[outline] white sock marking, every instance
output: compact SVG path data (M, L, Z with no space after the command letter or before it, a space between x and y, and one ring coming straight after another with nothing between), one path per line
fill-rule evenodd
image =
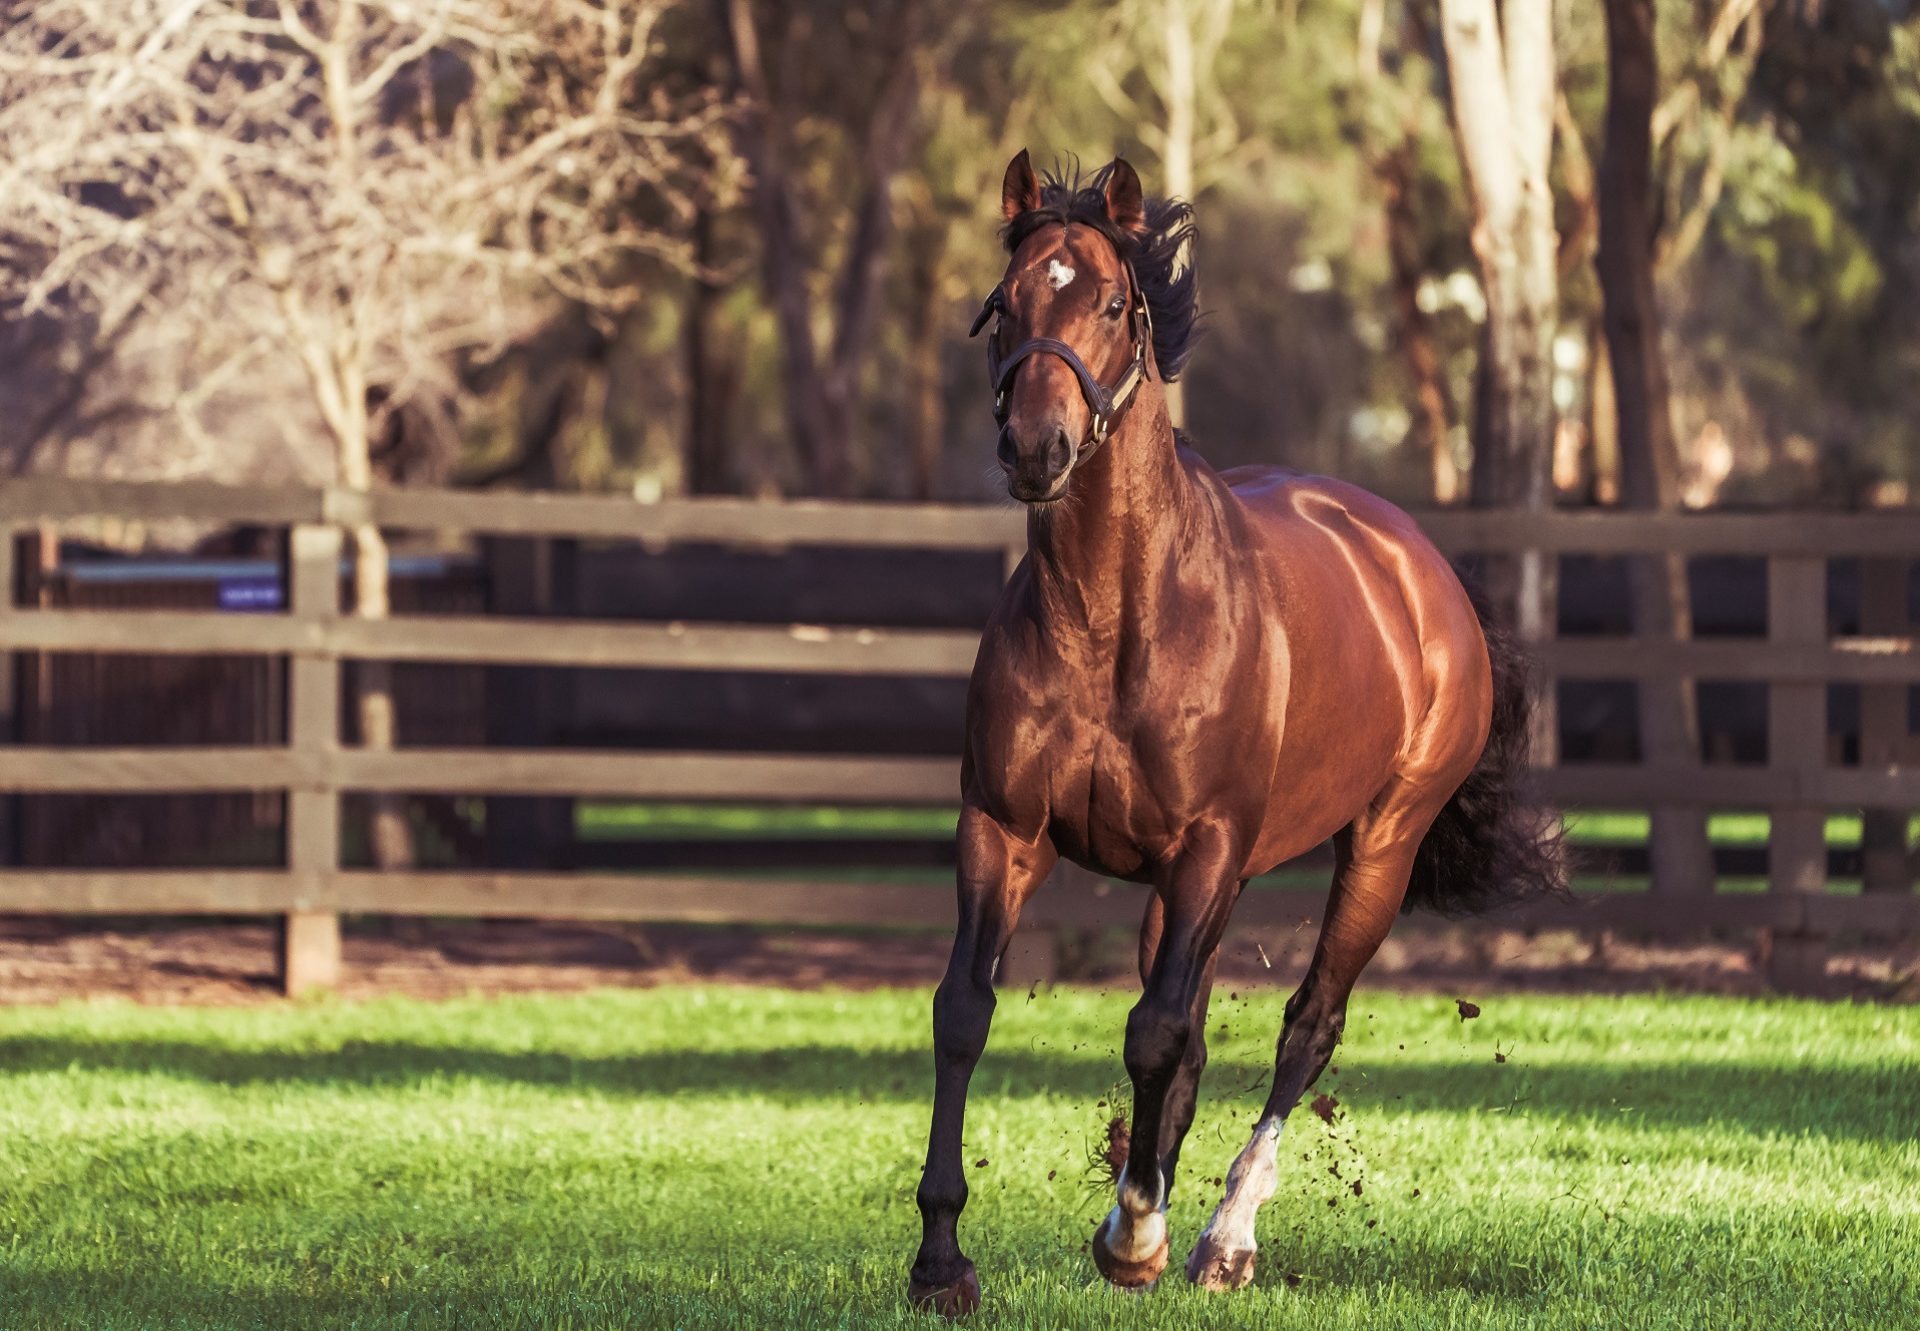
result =
M1283 1126L1279 1119L1263 1120L1256 1126L1249 1142L1233 1163L1229 1173L1226 1193L1202 1235L1226 1250L1250 1250L1254 1248L1254 1220L1260 1208L1271 1198L1277 1187L1277 1150Z
M1166 1242L1167 1227L1161 1199L1150 1198L1140 1189L1131 1187L1124 1172L1116 1187L1117 1203L1110 1213L1107 1224L1108 1246L1115 1255L1127 1261L1145 1261Z
M1144 1262L1166 1243L1167 1228L1164 1213L1154 1210L1141 1215L1128 1212L1123 1206L1116 1205L1110 1213L1107 1223L1107 1247L1117 1257L1128 1262Z

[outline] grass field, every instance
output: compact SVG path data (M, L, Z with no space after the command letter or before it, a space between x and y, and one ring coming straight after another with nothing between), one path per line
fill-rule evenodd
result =
M855 838L865 836L949 838L955 834L958 810L921 807L659 803L581 801L575 806L578 835L587 840L632 838L665 839L696 837L790 837ZM1649 819L1645 812L1590 810L1567 815L1567 838L1578 846L1643 846L1649 838ZM1771 822L1764 812L1722 812L1710 814L1708 832L1713 845L1732 847L1766 846ZM1828 816L1825 836L1831 848L1859 847L1863 822L1858 814L1839 813ZM1913 818L1908 840L1920 840L1920 816Z
M900 1300L918 1221L911 1199L925 1127L926 994L677 989L570 997L168 1010L102 1005L0 1011L0 1328L708 1328L929 1326ZM1238 1296L1204 1297L1173 1280L1143 1299L1111 1296L1095 1285L1083 1244L1107 1200L1085 1186L1083 1165L1104 1113L1127 996L1071 989L1007 994L977 1084L966 1149L975 1196L961 1231L987 1289L982 1328L1920 1327L1920 1010L1686 998L1482 997L1484 1015L1463 1023L1448 998L1361 994L1331 1084L1343 1107L1332 1128L1300 1112L1282 1150L1289 1177L1263 1219L1260 1282ZM1283 994L1278 987L1216 1003L1213 1066L1172 1220L1182 1258L1261 1094Z
M957 823L957 809L927 807L579 801L574 811L576 833L585 842L671 842L693 840L817 839L834 843L880 838L952 842ZM1566 815L1566 841L1576 848L1598 850L1646 847L1650 820L1646 812L1584 810ZM777 876L943 887L951 883L952 869L926 867L815 867L777 870ZM1708 816L1708 836L1714 846L1749 850L1768 845L1771 819L1763 812L1718 811ZM1572 885L1580 892L1646 892L1650 885L1646 873L1577 873ZM1858 849L1862 840L1862 819L1858 813L1834 813L1826 818L1825 839L1833 850ZM1256 884L1317 887L1326 881L1325 865L1306 868L1295 865L1255 879ZM1723 892L1767 891L1766 877L1728 874L1716 879L1716 889ZM1837 875L1827 881L1828 893L1859 894L1861 879ZM1920 815L1909 825L1909 844L1920 843Z

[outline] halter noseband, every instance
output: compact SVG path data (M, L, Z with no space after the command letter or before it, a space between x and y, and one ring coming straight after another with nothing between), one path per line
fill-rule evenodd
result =
M997 422L1004 426L1009 415L1007 398L1014 372L1026 358L1043 353L1060 357L1076 375L1092 417L1089 439L1083 453L1090 453L1104 443L1114 421L1147 377L1152 334L1150 313L1131 262L1124 265L1129 286L1128 328L1134 357L1112 387L1101 384L1074 349L1063 340L1037 336L1021 344L1003 360L998 349L999 319L1005 315L1004 286L997 286L986 299L968 334L976 337L991 320L994 324L986 346L990 387L994 393L993 413Z

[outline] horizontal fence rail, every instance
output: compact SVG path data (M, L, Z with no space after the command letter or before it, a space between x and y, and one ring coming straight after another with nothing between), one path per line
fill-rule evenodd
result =
M41 913L182 914L274 914L289 911L508 918L535 916L569 919L936 930L953 924L953 904L948 893L878 884L660 874L431 872L346 870L322 877L273 871L72 871L0 871L0 889L9 910ZM1513 909L1500 917L1501 928L1613 929L1656 934L1741 929L1847 931L1900 935L1920 930L1920 897L1833 896L1763 893L1703 895L1650 906L1644 893L1594 893L1569 902L1541 903ZM1022 928L1032 930L1093 930L1139 920L1148 889L1123 882L1082 891L1057 884L1035 896L1023 913ZM1318 923L1327 895L1323 888L1249 888L1235 908L1234 927L1288 933Z
M647 751L642 753L517 749L342 751L324 756L274 749L222 746L99 748L13 746L0 752L0 792L204 792L283 789L565 795L612 798L814 803L955 804L960 796L959 763L942 758ZM1841 808L1920 804L1920 769L1829 768L1816 773L1731 764L1715 765L1704 779L1700 767L1594 763L1544 769L1534 775L1534 789L1545 802L1563 806L1629 807L1668 804L1696 807L1752 807L1813 802Z
M399 529L651 542L705 542L770 546L809 545L991 550L1023 548L1026 515L1006 506L835 501L690 498L647 503L615 495L521 494L422 489L358 491L321 487L241 487L194 481L155 482L29 478L0 484L0 521L15 526L96 517L288 526L304 523L347 526L368 522ZM1920 512L1911 509L1856 512L1713 512L1670 514L1599 510L1533 512L1507 509L1450 509L1415 512L1422 529L1444 550L1500 553L1527 551L1620 555L1649 553L1809 558L1920 557Z
M389 660L616 668L692 669L916 676L964 676L971 670L978 636L954 631L807 625L646 624L482 617L424 616L372 621L348 618L308 621L282 616L241 617L224 611L45 610L23 617L8 630L12 650L172 654L306 653ZM1604 678L1650 679L1680 676L1742 682L1911 683L1920 672L1920 654L1912 638L1840 637L1823 644L1779 644L1757 653L1749 640L1646 641L1593 638L1540 643L1535 659L1552 673ZM156 636L152 615L165 615L165 636Z
M265 870L0 870L0 911L283 914L288 987L328 982L338 965L338 913L501 915L922 928L951 922L950 894L878 884L652 874L362 871L340 866L341 797L352 792L952 806L960 793L957 759L830 754L580 750L530 747L366 749L341 742L343 671L351 661L927 678L964 678L978 643L973 632L872 626L615 621L467 614L358 618L340 606L341 530L359 524L461 536L714 545L773 552L815 546L997 553L1010 569L1024 549L1024 515L998 507L714 499L641 503L621 497L33 479L0 484L0 523L10 531L86 519L286 527L290 532L286 608L264 613L0 606L5 652L275 657L288 661L286 743L272 746L107 747L18 744L0 750L0 792L23 794L277 792L287 799L285 865ZM1739 555L1768 561L1766 638L1570 637L1533 644L1550 699L1553 679L1762 683L1769 689L1768 760L1762 765L1659 760L1538 765L1538 795L1560 806L1646 809L1656 817L1720 807L1765 809L1772 819L1768 893L1714 893L1713 883L1663 878L1658 854L1651 893L1608 893L1527 908L1508 922L1678 934L1708 929L1767 929L1808 956L1833 931L1920 932L1903 830L1897 892L1851 897L1826 893L1826 812L1862 808L1900 821L1920 805L1920 766L1906 718L1907 690L1920 683L1920 650L1906 608L1907 569L1920 557L1920 513L1668 514L1451 510L1417 516L1448 554L1547 553L1653 557ZM1079 930L1117 921L1138 910L1137 888L1108 885L1039 898L1030 927ZM1856 635L1827 632L1827 561L1875 560L1879 609ZM1235 918L1246 927L1292 927L1319 914L1324 892L1265 887L1248 891ZM1861 763L1835 767L1826 755L1826 689L1840 683L1862 690ZM1875 872L1898 879L1882 844Z

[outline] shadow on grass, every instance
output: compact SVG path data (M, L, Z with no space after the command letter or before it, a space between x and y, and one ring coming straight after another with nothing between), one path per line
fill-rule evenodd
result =
M344 1327L526 1331L555 1326L709 1327L946 1325L904 1317L904 1251L849 1251L840 1235L831 1260L848 1265L847 1278L828 1288L809 1278L817 1251L804 1240L776 1252L735 1254L717 1263L711 1253L672 1254L648 1271L613 1263L582 1278L579 1252L543 1241L517 1248L517 1271L469 1273L450 1282L417 1275L390 1288L332 1275L302 1289L299 1263L273 1262L258 1268L259 1286L199 1280L161 1262L134 1262L108 1270L63 1264L54 1270L18 1262L0 1272L10 1327L139 1326L276 1331ZM1712 1277L1659 1273L1640 1251L1611 1258L1624 1278L1592 1287L1579 1270L1595 1255L1577 1246L1547 1260L1499 1235L1462 1231L1449 1237L1423 1233L1417 1243L1353 1253L1331 1231L1307 1238L1270 1235L1253 1290L1196 1298L1177 1275L1116 1321L1109 1293L1094 1283L1085 1257L1070 1247L988 1271L1021 1287L1010 1297L989 1286L988 1310L1009 1312L1019 1325L1123 1324L1142 1327L1233 1328L1270 1321L1320 1326L1330 1314L1364 1311L1343 1300L1393 1287L1429 1297L1455 1293L1473 1299L1474 1325L1495 1311L1519 1312L1521 1325L1576 1326L1641 1324L1636 1313L1680 1302L1683 1326L1741 1311L1764 1316L1733 1317L1742 1325L1853 1325L1862 1299L1835 1282L1753 1277L1733 1289ZM1460 1324L1461 1304L1440 1315L1404 1300L1400 1309L1369 1320L1374 1325L1428 1327ZM1874 1310L1900 1325L1900 1293ZM1286 1271L1310 1271L1309 1289L1296 1293ZM553 1269L528 1275L526 1264L551 1256ZM1293 1306L1276 1310L1275 1295Z
M796 1105L826 1101L920 1103L931 1093L931 1053L817 1045L789 1050L674 1051L587 1057L405 1042L356 1042L322 1051L232 1050L183 1041L20 1036L0 1040L0 1077L81 1070L183 1078L229 1087L293 1083L345 1089L411 1087L442 1081L485 1081L536 1088L564 1088L639 1098L742 1092ZM1912 1137L1912 1069L1894 1063L1793 1066L1656 1063L1495 1064L1479 1055L1449 1064L1371 1065L1359 1058L1342 1060L1339 1096L1351 1109L1468 1112L1497 1109L1570 1119L1621 1119L1670 1126L1735 1125L1756 1133L1809 1134L1841 1139L1906 1141ZM1089 1047L1078 1052L991 1048L974 1079L979 1095L1099 1097L1124 1076L1119 1058ZM1268 1065L1216 1059L1203 1092L1246 1099L1264 1091Z
M270 1261L257 1270L263 1287L197 1279L161 1263L131 1263L108 1270L64 1264L53 1270L18 1264L0 1275L11 1328L39 1326L176 1326L200 1329L407 1326L539 1328L556 1325L654 1326L894 1324L904 1304L907 1253L886 1249L850 1253L838 1234L834 1246L817 1249L802 1236L773 1255L736 1254L721 1264L732 1298L716 1298L712 1257L670 1256L654 1271L638 1272L614 1262L586 1282L558 1273L577 1269L580 1254L565 1245L518 1247L522 1261L551 1255L556 1275L476 1275L452 1285L419 1278L390 1287L343 1288L338 1275L310 1282L311 1269L296 1261ZM1429 1291L1461 1290L1478 1297L1528 1296L1536 1289L1536 1276L1513 1263L1488 1259L1499 1250L1481 1237L1462 1235L1456 1240L1424 1241L1398 1254L1377 1247L1358 1260L1336 1243L1278 1239L1257 1272L1257 1289L1275 1293L1287 1287L1282 1272L1300 1264L1314 1268L1320 1291L1391 1284ZM1092 1283L1092 1266L1068 1244L1050 1257L1030 1253L1023 1274L1039 1277L1044 1288L1010 1300L1016 1310L1034 1298L1054 1312L1070 1313L1085 1302L1102 1311L1110 1295ZM1254 1291L1209 1299L1209 1307L1180 1309L1172 1325L1241 1325L1260 1303ZM826 1256L852 1265L851 1292L807 1289L793 1271ZM1172 1309L1143 1305L1146 1324L1163 1325Z
M190 1327L197 1331L333 1329L343 1327L438 1327L524 1331L551 1325L625 1326L648 1299L644 1284L607 1280L591 1295L553 1287L530 1293L521 1281L477 1282L472 1287L345 1290L252 1289L197 1280L156 1264L110 1270L8 1271L0 1274L0 1295L6 1299L7 1328L99 1326ZM566 1262L572 1254L555 1253L556 1262Z
M394 1326L526 1331L545 1326L763 1327L770 1325L898 1325L904 1306L904 1279L899 1280L899 1298L808 1295L764 1268L720 1299L705 1280L616 1277L599 1281L589 1294L526 1286L525 1281L480 1282L454 1291L429 1288L312 1293L219 1287L155 1266L106 1271L13 1271L0 1278L12 1328L138 1325L192 1327L210 1331ZM1078 1256L1062 1251L1056 1267L1071 1287L1047 1290L1042 1299L1058 1313L1111 1297L1083 1286ZM1416 1288L1443 1289L1453 1283L1408 1261L1390 1273L1395 1280ZM1228 1296L1212 1317L1180 1319L1216 1325L1255 1300L1252 1294ZM1470 1278L1464 1285L1480 1296L1505 1293ZM1142 1309L1148 1322L1159 1323L1151 1307ZM995 1295L988 1307L1009 1302Z

